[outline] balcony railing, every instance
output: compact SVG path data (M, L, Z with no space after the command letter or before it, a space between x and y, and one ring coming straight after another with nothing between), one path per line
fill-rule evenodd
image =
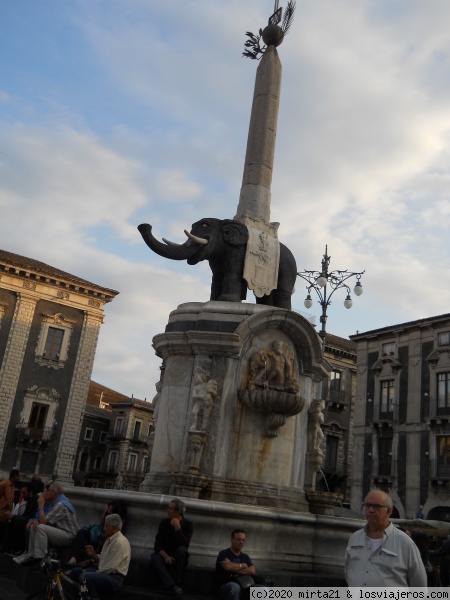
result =
M346 402L346 395L345 391L339 390L334 390L330 389L329 392L329 400L332 402L345 404Z
M32 441L51 442L53 435L53 427L44 427L38 428L31 426L27 423L21 423L16 426L17 430L18 440L21 441Z
M430 406L429 413L429 417L433 418L443 416L450 416L450 399L448 400L447 405L438 405L437 399L431 399L429 405Z
M442 464L437 464L436 467L436 477L439 478L449 479L450 477L450 465Z
M329 390L328 398L326 401L326 405L328 409L337 410L341 412L345 409L348 404L347 400L348 396L345 391L339 390L333 390Z
M115 430L108 435L109 440L122 440L126 439L126 432L125 428L121 428L116 430Z

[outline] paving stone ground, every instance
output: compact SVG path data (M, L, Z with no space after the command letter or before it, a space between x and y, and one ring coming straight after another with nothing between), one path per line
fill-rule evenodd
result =
M0 600L23 600L26 598L26 594L18 589L13 580L6 577L0 576Z

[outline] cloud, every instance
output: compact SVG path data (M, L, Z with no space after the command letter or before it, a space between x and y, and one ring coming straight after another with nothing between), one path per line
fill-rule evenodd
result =
M267 20L271 6L264 8L259 0L217 2L168 0L158 4L145 0L79 1L58 11L57 26L48 29L46 38L34 37L26 16L10 23L9 49L14 69L2 82L0 189L2 246L121 292L106 309L94 370L96 379L122 392L151 398L160 363L151 347L152 336L163 331L170 311L183 301L205 301L209 295L209 269L205 264L190 269L184 262L169 262L149 252L135 228L141 222L151 222L156 236L184 242L183 229L203 217L233 218L238 201L257 62L241 58L246 30L257 31ZM448 221L450 157L450 99L448 25L450 6L446 0L431 0L427 3L356 0L320 0L298 6L292 28L279 49L283 75L272 190L271 220L280 222L279 238L293 250L299 269L318 269L327 243L333 269L367 270L362 280L365 291L348 312L342 306L345 295L337 291L329 311L328 329L340 336L449 311L442 285L449 277ZM293 306L303 311L304 287L299 280ZM43 10L34 18L56 18ZM316 302L311 312L318 316L319 308Z

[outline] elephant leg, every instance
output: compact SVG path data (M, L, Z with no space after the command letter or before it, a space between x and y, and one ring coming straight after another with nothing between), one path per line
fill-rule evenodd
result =
M256 302L257 304L261 304L271 306L273 306L273 292L269 294L259 297L255 296Z
M238 302L245 299L247 290L246 283L239 273L229 272L223 275L221 295L217 299L221 301Z
M223 273L219 272L214 272L213 270L213 274L211 286L210 300L219 300L222 290Z
M273 296L274 296L273 305L280 308L291 310L291 300L292 296L291 292L286 291L277 289L272 292Z

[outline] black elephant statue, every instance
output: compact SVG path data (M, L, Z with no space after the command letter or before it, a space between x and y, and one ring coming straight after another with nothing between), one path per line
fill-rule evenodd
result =
M249 236L247 226L235 220L211 218L204 218L192 225L191 233L184 230L189 239L183 244L175 244L163 238L163 243L157 240L152 233L152 226L148 224L139 224L138 229L147 245L156 253L163 257L175 260L187 260L188 264L194 265L203 260L208 260L213 275L212 279L210 300L237 302L245 300L247 292L247 285L243 277L244 265L247 243ZM294 256L286 246L280 243L280 257L277 287L268 295L256 299L257 303L265 304L287 309L291 309L291 299L297 275L297 268Z

